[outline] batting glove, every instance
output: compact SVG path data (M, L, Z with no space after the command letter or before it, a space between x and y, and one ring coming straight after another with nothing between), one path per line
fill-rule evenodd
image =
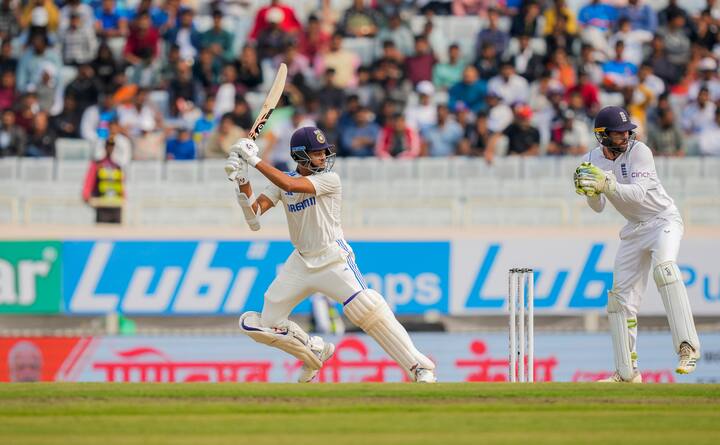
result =
M237 153L240 157L250 165L254 167L259 163L261 159L258 155L259 151L259 147L257 145L253 140L246 138L242 138L235 143L231 148L231 152Z
M241 159L237 153L231 152L227 159L225 166L225 170L228 180L235 181L240 185L245 185L248 181L248 172L249 168L247 162Z

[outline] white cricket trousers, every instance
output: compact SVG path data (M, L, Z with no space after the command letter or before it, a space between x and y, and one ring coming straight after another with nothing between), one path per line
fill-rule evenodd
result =
M646 222L625 226L620 233L620 245L615 259L613 279L613 291L617 296L625 317L629 320L636 320L641 301L647 287L648 277L654 267L658 264L668 261L676 262L681 240L684 232L683 222L679 214L673 213L667 216L658 216ZM636 352L637 322L629 325L631 352Z
M342 304L358 292L368 287L354 260L354 254L342 240L340 248L329 263L320 267L309 267L307 263L296 250L289 257L265 294L261 320L263 326L272 327L287 319L292 310L305 298L315 293L321 293Z

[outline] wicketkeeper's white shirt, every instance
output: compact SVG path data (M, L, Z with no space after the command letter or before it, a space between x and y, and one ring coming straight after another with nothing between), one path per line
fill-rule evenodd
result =
M630 224L634 224L647 221L659 215L680 215L673 201L660 182L656 170L652 153L649 147L642 142L637 141L623 153L614 160L610 160L605 157L601 146L597 147L584 156L584 161L590 162L605 171L612 171L617 179L617 187L616 192L608 195L602 194L599 199L588 198L588 203L597 210L603 209L605 203L605 199L609 200L619 213L625 217Z
M287 218L290 240L309 267L321 267L336 257L335 253L343 248L337 240L345 240L341 226L341 210L342 190L340 178L336 172L325 172L305 177L313 183L316 193L310 194L286 192L272 183L262 192L275 204L282 202ZM288 172L288 176L300 176L295 172Z

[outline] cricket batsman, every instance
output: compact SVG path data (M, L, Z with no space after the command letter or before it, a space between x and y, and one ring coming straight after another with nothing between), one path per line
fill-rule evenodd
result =
M602 109L595 118L594 133L600 145L588 153L573 175L577 194L585 195L589 206L596 212L602 212L608 200L628 222L620 231L620 243L614 265L612 289L608 293L608 314L616 371L613 376L601 381L642 383L642 378L637 367L637 314L651 271L666 312L672 336L674 349L679 356L676 372L683 375L693 372L700 355L700 346L686 290L676 260L684 230L680 213L658 179L651 150L643 143L635 140L635 125L631 123L629 114L622 107L610 106Z
M286 214L291 241L295 249L265 293L262 313L248 312L241 315L239 322L241 330L255 341L278 348L296 357L304 363L298 381L310 382L334 352L335 347L318 336L310 336L288 317L295 306L312 293L322 293L343 304L345 316L370 336L399 364L414 382L431 383L436 381L434 363L416 349L406 330L398 321L382 296L368 287L355 261L353 250L345 240L341 226L341 181L336 173L330 171L334 163L335 147L328 143L323 132L315 127L301 127L292 134L290 145L291 156L297 164L296 171L284 173L258 157L258 146L249 138L240 139L232 148L225 167L228 178L235 181L237 199L248 225L254 230L260 230L259 217L280 202ZM248 166L256 167L272 184L256 197L248 180Z

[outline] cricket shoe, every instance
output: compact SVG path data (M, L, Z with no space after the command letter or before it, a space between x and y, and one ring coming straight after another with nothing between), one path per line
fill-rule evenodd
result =
M607 383L642 383L642 378L641 374L637 371L635 371L632 378L628 380L623 379L617 371L611 377L604 379L599 380L596 382Z
M418 368L420 367L414 369L414 381L417 383L436 383L437 379L433 370L425 368Z
M680 346L679 358L679 362L676 369L676 373L681 374L690 374L695 370L697 361L700 357L699 352L694 349L690 344L686 342L682 342Z
M332 343L325 343L320 336L314 336L310 338L309 346L311 350L323 364L329 359L331 358L335 350L335 345ZM305 364L303 364L297 381L300 383L308 383L315 379L320 369L311 369Z

